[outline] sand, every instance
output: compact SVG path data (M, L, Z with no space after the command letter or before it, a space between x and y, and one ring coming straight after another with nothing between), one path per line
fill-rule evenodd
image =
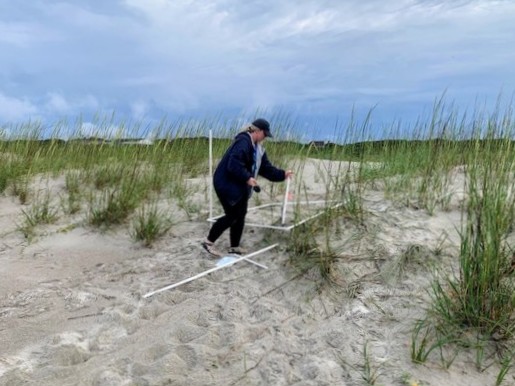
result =
M251 252L278 242L277 247L252 259L269 267L264 269L243 261L185 285L144 298L144 294L180 281L216 266L216 260L208 257L198 246L209 230L206 191L201 189L189 198L196 208L188 215L175 206L174 224L170 231L149 249L130 239L127 224L102 232L87 226L83 212L73 216L61 216L56 224L37 227L37 237L29 243L16 228L23 219L21 210L28 208L7 194L0 198L0 342L0 385L362 385L367 374L367 363L378 385L493 385L500 368L493 360L485 360L482 370L477 368L475 351L461 351L448 369L444 367L435 351L424 364L413 364L410 354L411 338L415 321L424 317L429 301L428 291L436 271L451 272L456 266L463 193L463 177L458 169L449 188L451 200L446 211L437 209L433 215L395 199L387 198L380 185L364 192L365 219L363 225L343 218L331 236L332 244L341 255L335 265L339 286L320 285L320 276L315 269L302 273L290 262L288 248L289 231L247 227L243 239L244 246ZM312 160L292 182L292 190L303 181L307 188L305 195L312 200L323 198L325 171L331 170L330 164ZM270 195L270 185L263 182L264 191L252 199L254 204L281 202L282 192L276 188ZM42 184L56 196L65 194L62 178L49 178ZM401 272L396 264L407 252L413 257ZM250 212L248 221L272 221L265 215ZM218 243L221 249L229 247L227 232ZM504 385L515 385L513 370L505 379ZM313 206L305 209L304 216L317 211ZM205 178L189 182L205 186ZM172 207L174 203L164 200L162 205ZM272 213L277 224L281 214Z

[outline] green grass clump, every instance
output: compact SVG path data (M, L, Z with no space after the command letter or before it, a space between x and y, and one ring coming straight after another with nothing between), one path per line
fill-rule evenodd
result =
M63 208L65 213L70 214L74 214L79 212L81 208L81 177L79 172L73 171L68 171L65 175L65 188L68 194L67 199L63 200Z
M150 247L159 238L166 234L172 226L171 218L162 211L159 211L156 204L145 205L140 208L133 222L133 227L131 233L132 237L137 241L141 241L145 246Z
M449 280L446 285L436 284L434 289L436 310L439 315L450 321L469 327L478 328L480 332L489 336L501 336L505 338L512 338L515 331L515 301L513 281L514 276L510 271L513 253L506 240L514 221L515 200L512 193L513 185L511 181L512 160L501 159L496 155L491 158L496 164L485 165L469 164L469 199L466 206L464 224L464 229L461 234L460 267L459 278Z
M459 256L459 272L455 275L435 281L431 289L432 299L431 310L426 320L416 326L413 341L412 356L415 361L422 362L426 360L430 352L437 348L442 354L444 346L452 346L460 348L475 348L477 352L479 370L483 368L485 344L495 348L501 342L512 342L515 336L515 277L512 266L513 248L507 241L515 220L514 172L513 143L509 138L502 141L496 140L478 141L469 149L466 170L466 187L468 198L464 206ZM512 353L504 351L502 368L506 367L506 358L513 358ZM450 364L456 354L443 361Z
M155 241L166 234L171 228L173 224L170 216L163 211L160 211L155 203L149 205L145 205L140 208L135 217L132 226L131 235L134 240L143 242L146 247L151 247Z
M136 208L138 203L135 197L129 192L122 189L116 190L104 190L99 197L93 197L90 199L90 203L88 219L89 224L98 227L107 228L113 225L122 224Z
M35 235L35 228L41 224L51 224L57 221L58 217L58 210L52 205L50 195L48 193L43 197L36 197L35 202L26 210L22 209L23 218L24 220L22 224L18 226L18 230L22 232L25 238L30 241Z
M334 236L337 232L338 222L343 217L341 208L331 208L329 207L324 210L323 214L313 221L300 225L292 230L288 242L288 248L290 264L302 273L313 271L320 279L319 288L325 284L332 285L339 285L340 279L335 269L336 262L341 257L339 253L333 249L331 241Z

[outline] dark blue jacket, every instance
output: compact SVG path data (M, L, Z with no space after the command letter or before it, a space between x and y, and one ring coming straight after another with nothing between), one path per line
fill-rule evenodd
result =
M251 188L247 184L248 179L253 176L252 171L254 160L254 147L250 135L246 132L242 132L237 135L233 142L224 155L216 169L214 174L213 181L215 190L220 200L225 202L233 206L243 198L248 199L251 193ZM272 165L264 152L261 159L261 162L258 174L271 181L278 182L285 180L285 171Z

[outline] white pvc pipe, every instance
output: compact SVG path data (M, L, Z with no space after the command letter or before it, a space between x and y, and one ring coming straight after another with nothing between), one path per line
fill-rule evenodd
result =
M246 260L249 258L267 251L271 249L276 247L278 245L277 243L262 249L246 255L240 257L226 264L207 270L192 277L186 279L174 284L165 287L148 293L142 296L143 298L147 298L156 294L179 286L195 280L223 268L231 266L242 260Z
M212 141L213 143L212 136L212 131L210 128L209 133L209 217L211 218L213 215L213 155L212 146L213 148Z
M245 258L245 261L263 269L268 269L268 267L262 264L258 263L253 260L247 258L246 260Z
M281 221L281 225L284 225L285 223L286 212L288 200L289 190L290 186L290 182L291 178L289 177L287 178L286 189L283 203Z
M245 226L249 227L253 227L269 229L288 231L294 228L323 214L325 212L319 212L305 219L291 225L287 226L277 226L262 224L245 222ZM339 204L329 207L331 209L336 209L344 204L340 203ZM278 202L273 204L266 204L265 207L281 205ZM222 216L220 216L213 218L207 220L211 222L215 222L217 218ZM263 206L259 207L262 208Z
M326 204L334 203L338 203L341 201L337 200L330 200L326 201L322 200L317 200L319 201L302 201L296 202L297 205ZM282 206L282 202L276 202L272 203L269 203L256 206L248 208L247 212L253 211L265 208L277 206ZM217 216L208 218L207 221L212 222L214 222L221 217L225 215L223 214Z

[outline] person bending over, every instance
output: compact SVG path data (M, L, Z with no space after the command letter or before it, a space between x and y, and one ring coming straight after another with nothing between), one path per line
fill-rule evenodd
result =
M268 137L272 137L269 122L262 118L258 118L248 125L236 136L222 158L215 171L213 181L215 191L224 211L224 215L213 224L206 239L201 243L202 247L213 256L218 257L223 256L215 247L215 243L225 230L230 228L230 247L227 253L236 254L243 254L244 252L240 246L241 239L245 223L245 218L247 213L248 201L251 196L253 187L259 187L256 179L259 175L273 182L282 182L294 173L290 170L283 170L275 167L269 160L261 143Z

